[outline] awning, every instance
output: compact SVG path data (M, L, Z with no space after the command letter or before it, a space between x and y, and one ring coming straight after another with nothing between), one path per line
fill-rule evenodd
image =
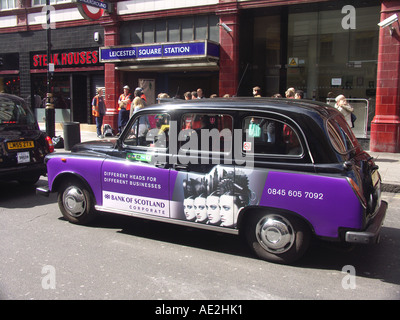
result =
M120 66L116 66L116 70L127 71L164 72L170 72L193 71L219 71L219 66L217 62L209 61L199 62L189 62L157 64L137 64Z

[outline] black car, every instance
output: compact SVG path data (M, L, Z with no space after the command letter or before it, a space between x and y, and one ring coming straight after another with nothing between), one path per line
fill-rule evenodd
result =
M36 189L40 193L58 192L58 203L63 216L72 223L86 224L101 211L234 234L243 234L253 251L264 260L285 263L292 262L302 256L309 245L311 237L345 243L376 243L388 204L381 200L379 171L372 158L363 150L340 112L328 105L296 100L251 98L237 99L207 99L175 102L144 108L134 114L118 139L89 142L75 145L70 153L56 153L46 157L48 172L48 187Z
M45 156L54 151L53 144L51 138L41 131L34 115L32 111L23 99L13 95L5 94L0 94L0 180L6 181L17 180L22 183L33 184L37 182L41 175L45 175L47 171L44 161Z

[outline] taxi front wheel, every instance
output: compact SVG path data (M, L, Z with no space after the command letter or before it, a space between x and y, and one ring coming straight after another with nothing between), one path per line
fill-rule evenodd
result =
M299 259L305 252L309 246L311 234L307 225L300 219L294 216L278 213L256 213L251 215L245 226L245 236L248 243L257 256L264 260L278 263L287 264L292 263Z
M80 182L76 180L70 180L62 185L59 191L58 196L58 203L60 210L63 214L64 218L73 223L78 224L87 224L93 219L94 213L93 203L91 194L89 190Z

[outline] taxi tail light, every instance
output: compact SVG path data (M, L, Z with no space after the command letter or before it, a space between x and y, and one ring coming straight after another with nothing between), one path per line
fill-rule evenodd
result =
M352 178L348 178L348 180L354 191L364 207L364 209L367 205L367 202L364 196L359 187L356 183Z
M50 153L54 152L54 145L52 139L48 136L47 135L45 139Z

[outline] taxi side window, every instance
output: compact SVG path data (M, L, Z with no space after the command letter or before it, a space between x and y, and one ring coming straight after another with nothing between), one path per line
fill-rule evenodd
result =
M129 134L124 138L123 144L127 146L137 146L147 147L168 148L168 140L169 128L170 116L167 114L145 114L136 118L129 128Z
M243 138L246 142L246 134L255 140L250 150L246 151L256 154L265 155L280 155L301 156L303 153L303 148L300 141L299 136L296 131L292 127L285 123L277 120L261 117L246 117L243 121L243 129L244 127Z
M188 149L197 150L204 152L221 152L228 153L232 151L233 119L230 115L224 114L211 114L193 113L183 114L181 122L179 141L180 146L184 152Z

